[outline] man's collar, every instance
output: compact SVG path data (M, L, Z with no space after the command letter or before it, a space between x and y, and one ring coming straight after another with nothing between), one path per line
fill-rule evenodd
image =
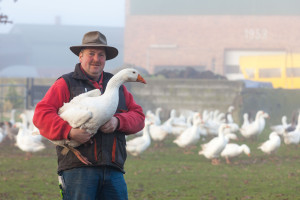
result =
M83 74L91 81L95 81L94 79L85 72L81 66L80 64L80 68ZM102 71L97 81L95 82L98 82L99 83L103 76L101 75L103 75L103 71Z

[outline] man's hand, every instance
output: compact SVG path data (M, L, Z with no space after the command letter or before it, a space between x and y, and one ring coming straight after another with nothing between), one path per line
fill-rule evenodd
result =
M114 117L111 118L111 119L99 128L101 132L102 131L104 133L111 133L115 131L118 126L119 122L118 118Z
M85 131L87 130L76 128L72 128L69 134L69 138L78 142L81 143L81 144L86 142L90 140L91 136L91 134L87 132Z

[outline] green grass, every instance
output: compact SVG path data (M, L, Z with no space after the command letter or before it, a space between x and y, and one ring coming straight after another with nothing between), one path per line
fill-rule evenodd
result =
M157 200L212 199L237 199L241 200L252 199L281 199L299 199L300 183L300 163L299 148L282 144L277 153L273 155L264 155L261 151L257 149L258 144L265 140L268 136L269 132L265 131L260 137L258 141L238 141L239 144L246 143L251 149L251 158L243 154L232 160L232 164L228 165L223 159L220 165L211 165L210 161L204 157L197 154L200 149L200 144L186 150L180 148L171 142L175 137L169 136L162 146L158 147L154 143L138 158L128 155L125 167L126 172L125 177L128 187L129 199L144 200L153 199ZM25 153L6 142L2 142L0 146L0 199L7 200L19 200L28 199L33 200L48 199L46 200L60 199L56 173L57 165L55 149L54 145L47 142L47 146L46 150L36 153L32 156L30 160L25 160Z

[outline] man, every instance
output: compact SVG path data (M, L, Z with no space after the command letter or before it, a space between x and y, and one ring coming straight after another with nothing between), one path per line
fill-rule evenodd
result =
M97 31L93 31L85 34L82 41L82 45L75 46L71 46L70 49L75 55L79 56L80 63L76 64L74 72L64 75L55 82L48 91L43 99L37 104L33 119L34 124L40 131L41 135L51 140L73 139L81 143L76 149L92 163L92 165L86 165L79 160L72 152L68 152L65 156L61 152L63 148L59 146L56 147L58 158L58 168L59 180L62 193L64 199L80 200L93 199L128 199L127 186L123 176L124 170L124 164L127 156L125 135L132 134L137 132L143 129L145 117L142 109L135 101L124 85L119 88L119 101L118 108L115 114L109 121L99 128L98 132L93 137L83 129L73 128L57 114L58 110L65 102L69 102L71 99L80 94L91 90L97 88L104 94L108 80L114 75L103 71L106 61L115 58L118 54L118 49L107 45L106 37L101 33Z

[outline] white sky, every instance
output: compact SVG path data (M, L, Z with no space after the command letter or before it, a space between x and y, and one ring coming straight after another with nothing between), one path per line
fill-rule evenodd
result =
M123 27L125 22L125 0L19 0L15 3L14 0L0 0L0 14L8 15L9 19L13 21L14 24L54 24L57 17L60 17L62 25L77 25L100 26L114 26ZM0 24L0 33L8 32L13 25L7 24Z

